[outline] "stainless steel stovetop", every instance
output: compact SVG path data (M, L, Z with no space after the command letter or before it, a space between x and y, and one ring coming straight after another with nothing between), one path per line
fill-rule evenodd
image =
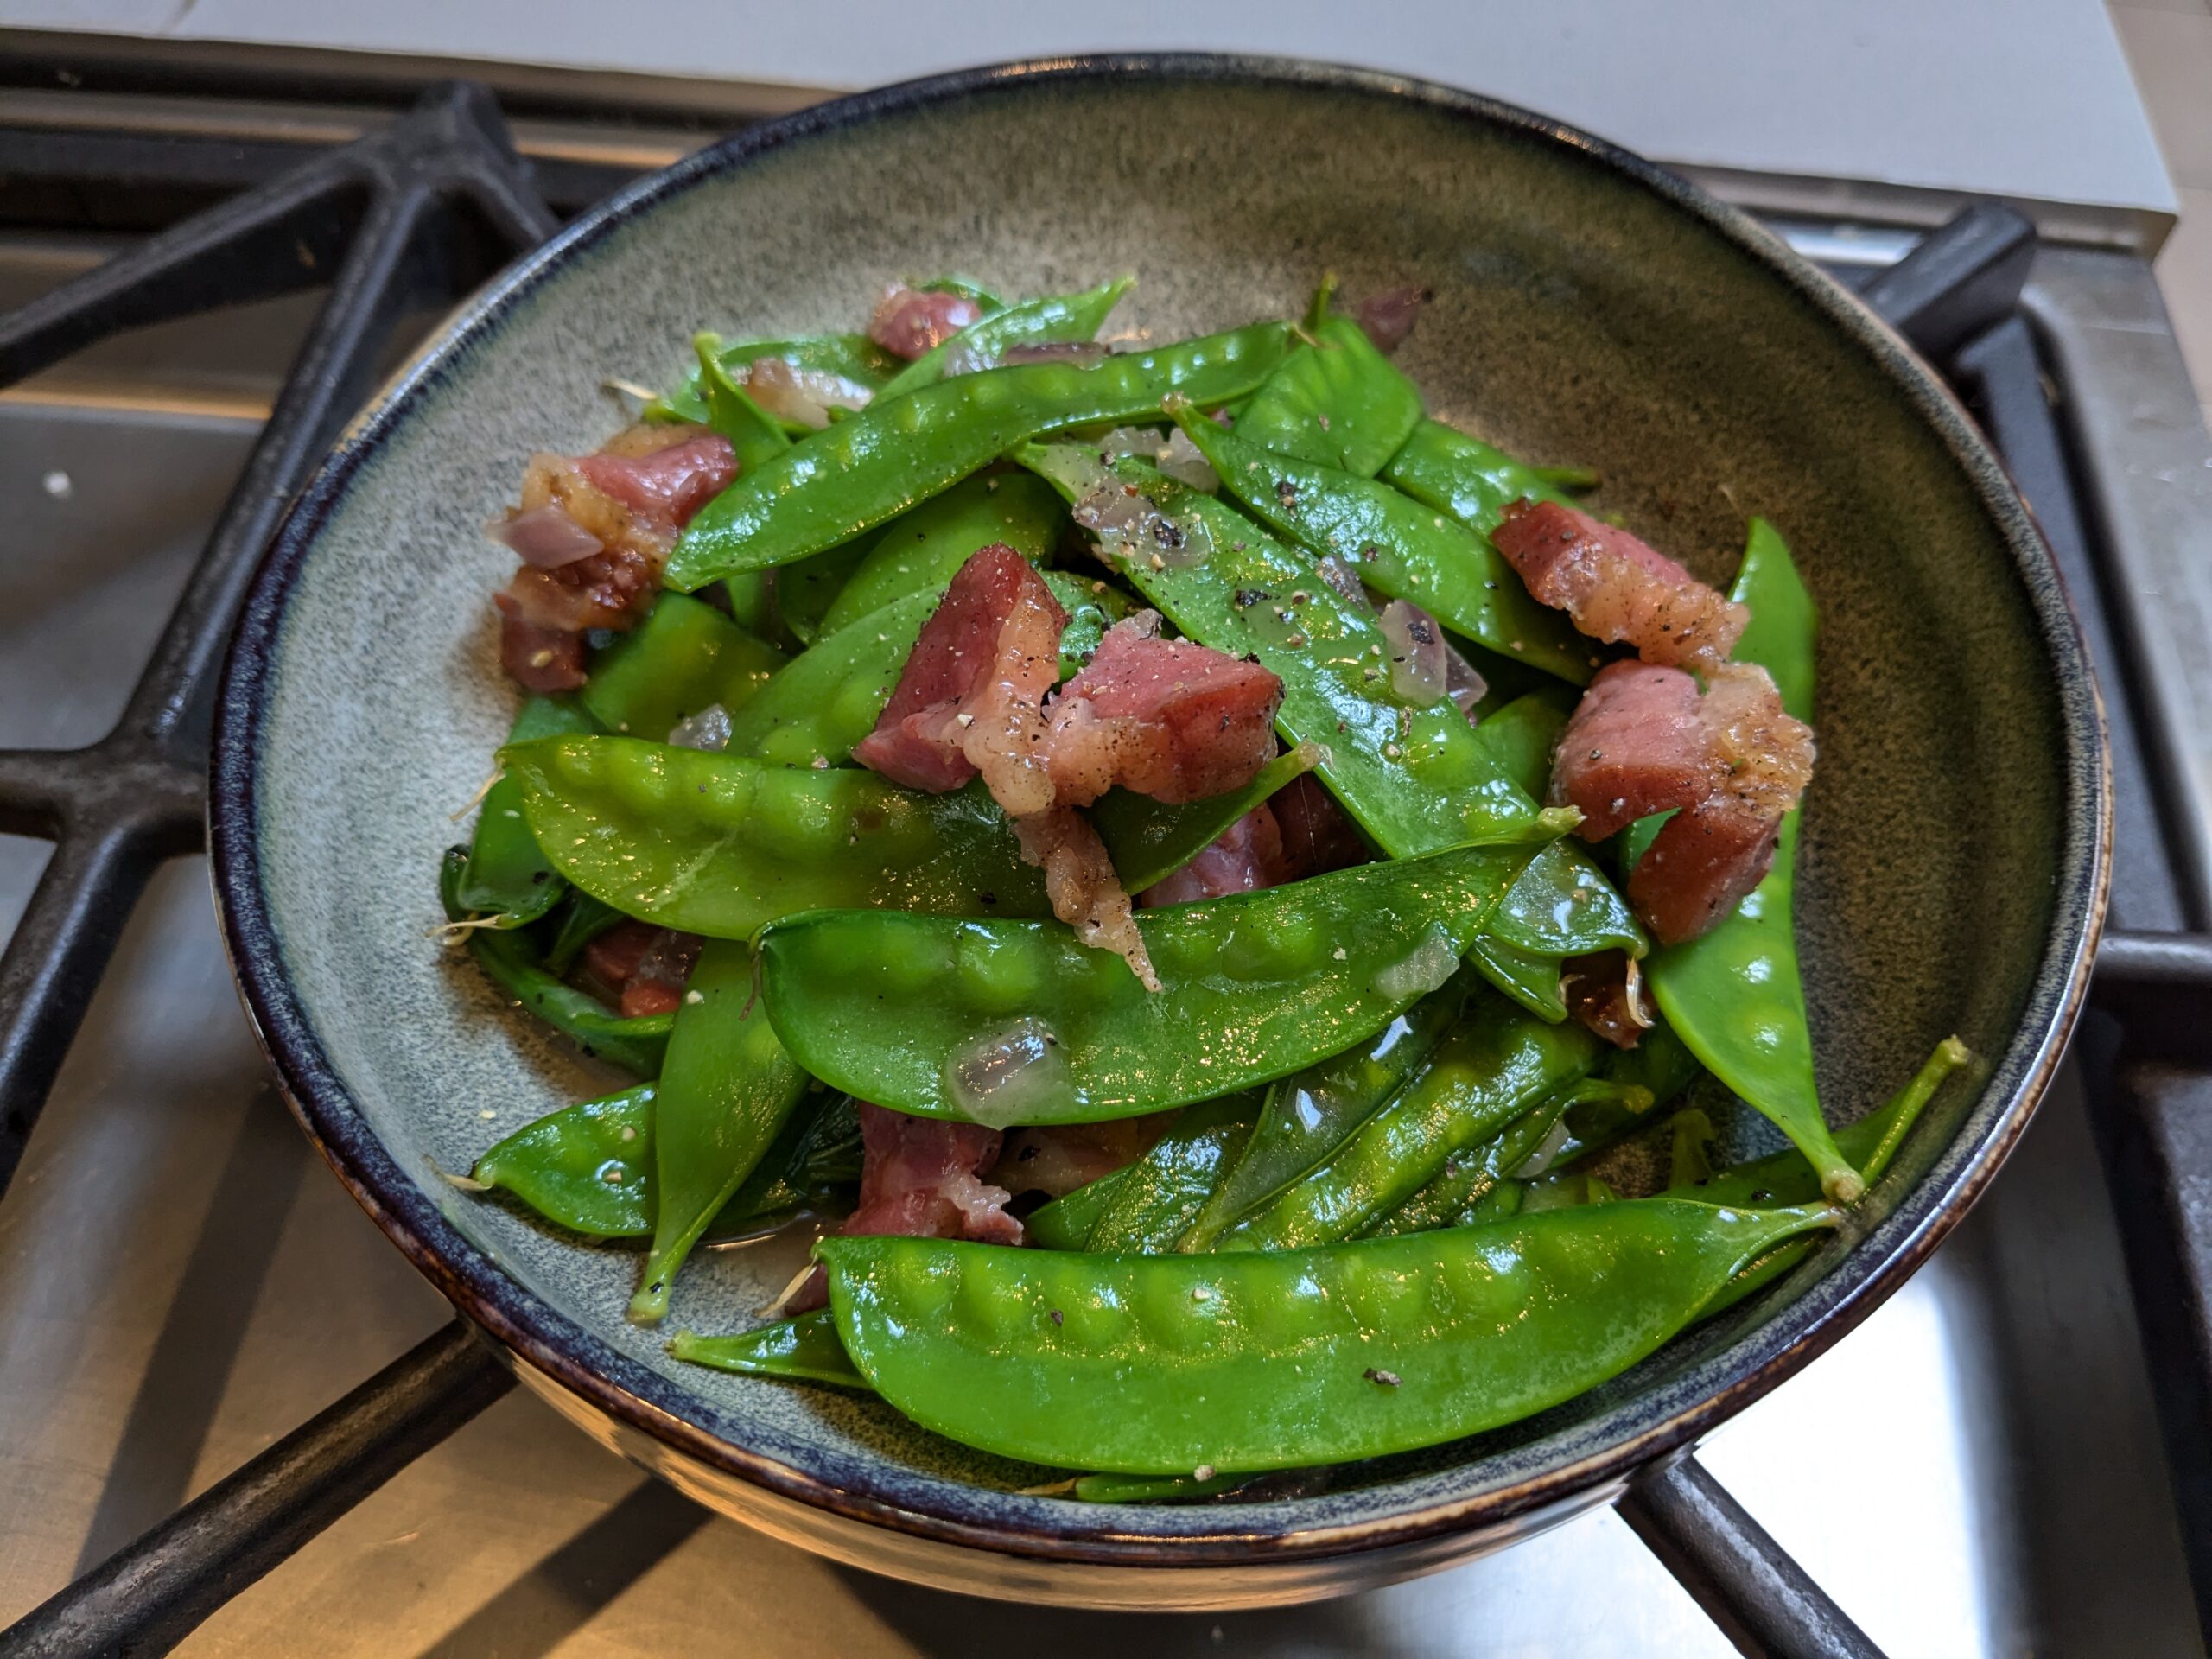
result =
M449 1311L326 1174L275 1094L237 1005L197 860L168 865L140 908L0 1213L0 1625L12 1619L446 1321ZM608 1457L518 1389L415 1465L202 1628L186 1652L541 1656L734 1649L755 1654L1088 1653L1726 1656L1727 1642L1610 1510L1438 1577L1325 1605L1211 1618L1014 1610L869 1578L742 1531ZM2069 1071L1994 1192L1916 1279L1834 1352L1713 1437L1701 1459L1891 1656L2195 1654L2202 1650L2119 1249L2077 1081ZM95 739L116 716L311 312L312 299L264 303L129 337L0 396L1 746L69 746ZM2087 498L2130 564L2145 673L2166 696L2193 787L2211 772L2189 758L2212 734L2212 471L2171 334L2139 260L2061 247L2041 254L2024 303L2067 381ZM0 235L0 309L73 274L119 245L99 236ZM1802 219L1788 228L1816 257L1878 266L1910 245L1910 232ZM0 929L13 924L44 860L44 844L0 837Z

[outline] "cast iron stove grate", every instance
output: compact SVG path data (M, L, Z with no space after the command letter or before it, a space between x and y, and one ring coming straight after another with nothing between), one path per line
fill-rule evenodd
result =
M82 750L0 750L0 830L51 840L55 850L0 961L0 1198L139 895L159 863L202 849L207 753L216 671L254 565L293 496L365 395L395 321L415 308L455 299L557 226L484 88L459 82L435 88L392 125L309 159L146 134L0 132L0 181L213 205L0 321L0 387L120 331L282 293L326 286L330 292L124 715L106 738ZM2111 1176L2138 1200L2120 1205L2185 1521L2212 1521L2212 1225L2190 1211L2184 1179L2212 1161L2212 1042L2188 1017L2212 982L2212 918L2193 869L2172 738L2158 705L2123 674L2110 705L2124 825L2120 876L2161 887L2188 932L2108 935L2085 1043L2105 1103L2101 1122ZM490 1347L457 1319L0 1634L0 1655L161 1652L508 1389L513 1379ZM2007 208L1972 207L1861 289L1863 297L1948 371L2037 505L2099 662L2128 664L2131 642L2114 634L2029 324L2015 309L2035 244L2031 226ZM1684 1455L1644 1472L1619 1500L1619 1511L1743 1652L1760 1656L1874 1656L1875 1647L1694 1459ZM2212 1528L2192 1526L2198 1585L2212 1584Z

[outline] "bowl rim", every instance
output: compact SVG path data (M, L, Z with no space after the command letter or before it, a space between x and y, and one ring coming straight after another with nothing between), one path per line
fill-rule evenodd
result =
M208 785L210 868L222 936L247 1012L294 1112L341 1181L397 1246L461 1313L556 1386L683 1458L833 1516L1013 1557L1100 1567L1235 1567L1348 1555L1513 1521L1631 1475L1750 1404L1845 1335L1916 1270L1986 1187L2017 1141L2063 1057L2085 997L2110 883L2111 790L2101 703L2071 607L2034 520L1964 409L1916 353L1866 307L1748 216L1656 164L1576 128L1490 97L1406 76L1308 60L1236 54L1141 53L1042 58L969 68L858 92L742 130L630 185L505 269L451 315L352 424L287 512L257 569L224 666ZM375 1132L335 1072L288 976L262 884L254 823L259 729L285 605L300 571L362 467L422 393L465 358L471 345L571 259L645 209L791 144L999 90L1097 81L1222 82L1396 99L1565 150L1700 222L1756 263L1867 355L1949 454L2008 547L2053 671L2063 745L2059 868L2052 918L2018 1028L1993 1065L1982 1099L2004 1098L1968 1154L1946 1172L1941 1163L1802 1295L1700 1364L1729 1371L1726 1381L1599 1446L1518 1480L1350 1522L1302 1524L1307 1500L1239 1507L1236 1523L1205 1533L1145 1533L1141 1510L1113 1507L1091 1522L1058 1512L1033 1528L930 1509L905 1496L843 1488L723 1438L685 1416L681 1387L620 1353L514 1279L449 1222Z

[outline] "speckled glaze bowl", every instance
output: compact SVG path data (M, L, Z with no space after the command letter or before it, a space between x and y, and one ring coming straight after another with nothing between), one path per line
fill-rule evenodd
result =
M1630 1473L1749 1403L1837 1338L1909 1274L1995 1173L2055 1067L2083 990L2107 879L2105 758L2094 689L2048 554L1996 461L1950 397L1892 334L1767 232L1667 173L1559 124L1463 92L1356 71L1239 59L1064 60L968 73L844 99L753 129L636 185L512 268L467 307L356 423L300 500L263 567L228 670L213 791L215 881L243 992L296 1109L342 1179L419 1268L513 1356L520 1376L589 1432L718 1510L857 1566L982 1594L1103 1606L1224 1606L1324 1596L1450 1564L1609 1498ZM1273 1503L1103 1509L1019 1493L1039 1471L980 1457L919 1431L876 1401L684 1367L623 1315L638 1257L563 1236L442 1178L531 1117L607 1087L432 941L435 865L512 714L487 600L512 563L480 529L512 495L530 451L590 449L625 419L603 381L669 382L698 327L755 337L854 325L886 278L954 268L1015 294L1066 289L1129 269L1143 280L1119 321L1165 338L1296 310L1325 267L1352 293L1413 280L1436 292L1401 359L1440 415L1533 458L1600 467L1601 505L1713 580L1728 577L1752 512L1789 536L1821 607L1819 779L1809 797L1799 902L1825 1102L1839 1122L1867 1110L1954 1030L1992 1063L1984 1084L1947 1095L1852 1224L1786 1285L1690 1333L1612 1383L1510 1430L1338 1473L1316 1493ZM671 1324L734 1329L772 1295L791 1263L744 1250L702 1253L679 1282Z

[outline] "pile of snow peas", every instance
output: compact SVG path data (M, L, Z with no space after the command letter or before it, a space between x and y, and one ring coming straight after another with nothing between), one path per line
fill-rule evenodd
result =
M1770 873L1732 916L1693 943L1654 950L1618 889L1656 820L1593 849L1566 836L1577 816L1540 805L1567 712L1607 653L1532 598L1488 538L1516 501L1563 500L1595 481L1576 467L1535 468L1443 422L1324 285L1302 317L1100 356L990 365L1010 348L1092 340L1134 278L1009 305L976 287L982 320L905 365L857 334L737 342L700 335L697 369L647 413L712 427L736 448L741 474L681 535L642 624L599 646L581 692L524 703L467 847L447 854L440 888L455 938L514 1002L633 1083L540 1120L484 1152L473 1183L585 1239L644 1241L633 1319L662 1319L693 1247L849 1206L862 1166L857 1103L1008 1128L1174 1114L1148 1153L1026 1215L1027 1249L916 1237L823 1236L830 1306L734 1333L676 1332L673 1356L730 1371L872 1391L928 1430L1054 1471L1038 1489L1096 1502L1214 1498L1268 1471L1343 1464L1472 1435L1568 1401L1789 1270L1886 1166L1938 1086L1973 1060L1948 1039L1894 1098L1832 1135L1819 1099L1792 918L1796 812ZM1261 891L1137 913L1160 992L1058 923L1001 811L979 784L941 796L912 792L851 763L953 574L990 543L1032 560L1069 613L1061 677L1074 674L1115 620L1148 607L1185 639L1261 663L1281 678L1281 753L1245 790L1173 806L1116 790L1090 812L1129 892L1179 870L1252 808L1311 771L1370 844L1375 861ZM1732 594L1752 616L1736 655L1769 670L1792 716L1813 715L1815 611L1778 531L1754 518ZM705 938L677 1011L625 1020L566 978L594 938L627 918ZM1327 559L1439 619L1488 686L1471 710L1395 692L1377 612L1323 569ZM1562 964L1605 950L1634 959L1662 1016L1634 1048L1612 1048L1569 1017ZM753 404L735 371L768 358L840 375L873 395L819 431L792 428ZM961 1058L1030 1027L1051 1033L1051 1065L986 1113L959 1080ZM1177 553L1084 535L1069 509L1109 483L1141 496ZM1711 1119L1736 1099L1770 1121L1789 1145L1752 1163L1713 1167ZM728 717L720 747L664 741L707 709Z

